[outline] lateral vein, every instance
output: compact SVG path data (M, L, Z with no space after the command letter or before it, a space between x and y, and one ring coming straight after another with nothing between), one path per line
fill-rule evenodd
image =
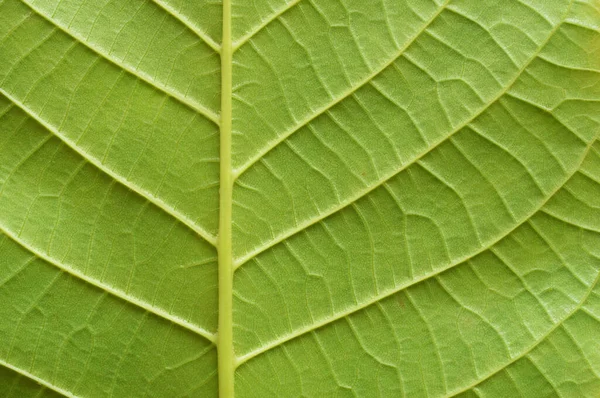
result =
M600 271L581 301L565 316L561 319L549 330L536 340L520 354L513 358L509 362L498 368L493 370L466 387L451 392L446 395L446 397L454 397L473 388L482 383L529 354L545 340L556 330L583 308L600 279Z
M180 212L150 192L128 180L105 165L98 159L93 157L82 150L71 140L43 119L36 113L13 96L0 87L0 93L47 130L51 134L59 139L88 162L128 189L136 193L165 212L190 229L213 246L216 246L216 238L186 215Z
M456 134L480 116L491 106L507 94L512 87L518 80L531 63L534 61L562 24L562 22L556 25L542 44L537 49L521 68L510 82L493 98L489 101L472 116L455 128L447 135L442 137L412 159L395 170L385 175L372 185L360 191L345 201L317 216L304 222L297 227L284 232L270 241L238 258L234 260L236 270L250 260L265 251L281 242L315 224L349 206L376 189L424 157Z
M17 373L29 379L34 381L42 386L47 388L66 397L73 398L79 398L70 392L51 383L25 370L15 366L7 362L0 358L0 365Z
M324 106L316 110L306 117L296 125L271 142L241 166L234 170L235 177L238 178L264 156L292 135L321 115L356 92L375 78L402 56L405 52L423 33L449 5L450 0L446 0L445 2L432 16L391 58L386 62L355 85L351 87L340 96Z
M214 41L210 36L192 24L185 16L181 15L171 6L167 3L162 0L151 0L174 18L180 22L190 30L196 35L217 53L220 53L221 49L219 44Z
M168 96L175 99L189 108L206 118L210 121L218 125L219 121L219 116L207 107L195 101L188 98L183 94L166 85L154 80L151 76L139 71L124 63L121 63L107 55L98 47L88 42L77 34L70 31L65 27L53 20L26 0L19 0L32 10L36 14L69 36L89 49L103 59L107 60L114 65L148 84Z
M182 327L203 337L212 343L215 343L215 335L212 333L184 319L169 313L163 309L155 306L132 296L99 280L89 277L80 271L62 263L56 259L42 252L27 242L23 240L0 223L0 232L40 259L73 276L128 303Z
M379 302L385 299L455 267L468 261L478 255L488 250L496 244L504 239L531 219L537 213L543 211L543 208L554 196L573 176L579 172L587 154L595 141L592 141L583 155L579 165L574 172L563 181L538 207L521 221L497 238L485 244L475 252L460 258L437 270L423 275L420 277L404 283L373 297L370 299L332 315L317 322L278 338L248 353L236 358L236 367L241 365L251 359L298 337L321 328L338 320L342 319Z
M293 0L280 9L275 11L274 13L266 18L260 23L253 27L249 31L236 41L232 45L232 51L234 52L237 50L247 42L255 35L258 33L265 27L285 13L301 2L303 0Z

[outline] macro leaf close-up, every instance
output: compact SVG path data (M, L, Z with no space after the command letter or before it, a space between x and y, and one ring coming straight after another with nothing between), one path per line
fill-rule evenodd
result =
M113 398L424 397L501 398L524 397L600 398L600 0L0 0L0 398Z

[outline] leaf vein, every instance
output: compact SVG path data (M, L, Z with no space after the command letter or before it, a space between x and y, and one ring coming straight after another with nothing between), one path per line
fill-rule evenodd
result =
M466 387L452 392L447 395L447 397L454 397L473 388L487 380L504 369L515 363L529 354L535 349L555 331L579 311L580 311L598 283L600 279L600 273L599 271L594 281L590 286L581 301L565 316L560 320L550 329L538 339L533 342L524 352L513 358L507 363L484 376Z
M178 12L171 6L163 0L150 0L154 3L191 31L202 40L217 53L221 53L221 46L216 42L207 34L194 25L189 19L182 15Z
M203 116L212 122L218 125L220 121L219 115L207 107L187 97L183 94L172 88L155 80L150 76L140 71L125 63L120 62L104 53L102 49L93 44L88 42L78 34L70 31L69 29L45 14L41 11L25 0L19 0L28 7L35 13L55 27L67 35L73 38L76 42L80 43L102 58L135 77L141 80L168 96L175 99L195 112Z
M2 366L41 385L42 386L51 390L66 397L73 398L79 398L70 392L55 385L27 371L11 364L1 359L0 360L0 366Z
M0 93L48 131L48 132L59 139L88 162L130 190L152 203L159 208L193 231L213 246L216 244L216 238L186 215L180 212L150 192L132 182L109 168L99 160L86 153L81 149L71 140L61 133L24 104L8 93L4 89L0 88Z
M579 170L591 145L582 157L579 167L542 202L539 207L521 221L499 237L487 243L483 246L473 253L458 259L432 272L427 273L419 277L397 286L357 305L346 309L328 318L325 318L311 325L297 330L292 333L285 335L237 358L237 367L251 359L263 353L310 332L321 328L338 320L342 319L396 294L412 286L414 286L468 261L478 255L490 249L496 244L504 239L520 227L526 223L536 214L541 211L548 202Z
M172 323L203 337L210 342L214 343L216 339L214 334L184 319L172 314L161 308L155 306L107 284L101 281L86 275L80 271L62 263L49 255L42 252L13 233L5 226L0 223L0 232L40 259L77 278L132 305L142 309Z
M562 24L562 22L556 25L545 40L538 48L525 64L521 68L511 82L471 117L450 132L448 135L444 136L403 165L384 176L372 185L367 187L351 197L312 219L308 220L294 228L284 232L274 239L262 245L240 257L235 260L236 268L238 268L248 261L270 248L303 230L315 224L336 213L370 193L424 157L463 129L485 112L500 99L509 92L512 87L518 80L531 63L534 61Z
M446 8L451 0L446 0L445 2L427 22L407 41L403 47L398 50L394 56L354 86L349 89L333 101L318 109L306 117L298 124L285 132L280 136L263 148L254 156L241 166L234 170L234 174L237 179L240 176L259 160L289 137L318 117L336 105L352 95L359 89L367 84L380 74L402 56L407 49L415 42Z
M303 0L293 0L280 9L276 11L270 16L266 18L257 25L252 28L245 34L237 40L232 44L232 52L234 52L246 43L256 34L269 24L294 7Z

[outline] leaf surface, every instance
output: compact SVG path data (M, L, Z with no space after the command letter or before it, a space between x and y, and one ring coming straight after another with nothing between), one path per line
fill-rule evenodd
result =
M275 397L485 397L532 396L597 397L600 393L600 97L600 3L596 0L206 0L0 0L0 395L8 397L232 397Z

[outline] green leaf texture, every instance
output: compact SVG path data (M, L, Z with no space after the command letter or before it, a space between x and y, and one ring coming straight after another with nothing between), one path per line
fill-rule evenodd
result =
M0 397L222 397L311 397L600 397L600 110L600 0L28 0L0 0Z

